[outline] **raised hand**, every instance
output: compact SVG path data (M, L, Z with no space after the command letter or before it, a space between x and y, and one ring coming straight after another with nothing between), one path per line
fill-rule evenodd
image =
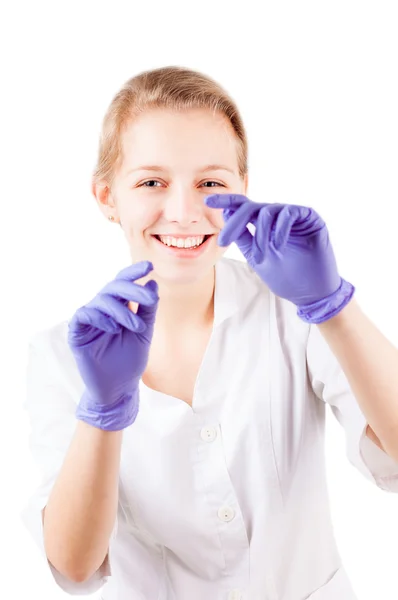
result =
M119 272L115 279L109 283L87 304L78 309L68 324L68 342L76 361L80 373L86 387L76 411L77 418L103 430L118 430L123 429L133 423L138 413L139 405L139 381L147 365L158 303L157 283L152 279L143 286L133 282L145 276L154 268L150 261L142 261L131 265ZM136 302L139 306L136 314L128 308L129 301Z
M325 222L312 208L302 206L253 202L243 195L235 194L215 194L205 198L206 205L212 208L223 209L223 217L227 222L218 237L218 244L223 247L235 242L250 265L264 282L275 294L292 302L298 307L298 316L307 322L319 323L332 317L344 307L351 298L355 290L354 286L342 279L338 273L336 261ZM248 222L255 226L255 235L248 230Z

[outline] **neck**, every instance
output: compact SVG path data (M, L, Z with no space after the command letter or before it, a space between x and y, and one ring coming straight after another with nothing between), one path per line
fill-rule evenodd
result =
M191 330L211 326L214 319L215 266L203 278L193 283L175 284L154 277L152 273L148 276L135 282L143 285L150 279L155 279L158 283L159 303L157 312L155 329L159 332L160 330L167 334L175 334L181 331ZM138 307L138 303L130 302L129 306L135 313Z
M215 268L213 267L203 278L193 283L173 285L158 279L159 293L159 303L156 320L156 326L166 331L174 332L179 330L196 329L199 327L207 327L213 323L214 313L214 300Z

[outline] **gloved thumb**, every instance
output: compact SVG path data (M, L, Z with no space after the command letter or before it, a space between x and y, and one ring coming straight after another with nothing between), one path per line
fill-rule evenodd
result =
M155 321L159 298L158 293L158 283L154 280L150 280L142 286L154 292L157 297L157 301L150 306L139 304L137 311L137 315L144 321L146 325L153 325Z

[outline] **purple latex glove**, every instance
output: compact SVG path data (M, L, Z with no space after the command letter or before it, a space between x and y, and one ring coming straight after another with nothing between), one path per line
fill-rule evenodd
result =
M137 417L139 405L139 381L147 365L150 345L152 340L155 320L159 297L157 283L152 279L144 285L137 284L133 281L144 277L154 268L150 261L142 261L131 265L119 272L115 279L109 283L86 305L78 309L68 324L68 343L73 353L79 370L86 387L76 411L76 417L97 428L112 431L121 430L132 424ZM128 306L129 301L140 303L136 315Z
M253 202L243 195L235 194L215 194L207 196L204 200L207 206L218 209L223 209L223 217L227 222L218 237L218 244L223 247L235 242L250 265L273 293L294 303L298 309L297 314L304 321L310 323L320 323L329 319L342 310L352 297L355 290L354 286L339 276L334 253L330 241L326 225L320 216L312 208L294 205L274 204ZM246 225L250 222L256 227L253 236Z

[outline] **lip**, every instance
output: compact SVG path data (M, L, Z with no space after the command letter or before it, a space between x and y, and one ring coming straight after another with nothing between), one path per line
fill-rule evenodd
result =
M191 249L179 248L165 245L153 235L151 236L156 244L163 249L163 251L177 258L186 259L191 259L196 258L206 252L216 234L209 234L208 238L202 245L197 248L193 250ZM171 236L178 238L183 236Z
M185 239L205 236L214 235L213 233L209 233L203 234L204 233L190 234L174 234L170 233L162 234L164 233L161 233L157 234L151 234L153 235L165 237L171 237L177 239Z

